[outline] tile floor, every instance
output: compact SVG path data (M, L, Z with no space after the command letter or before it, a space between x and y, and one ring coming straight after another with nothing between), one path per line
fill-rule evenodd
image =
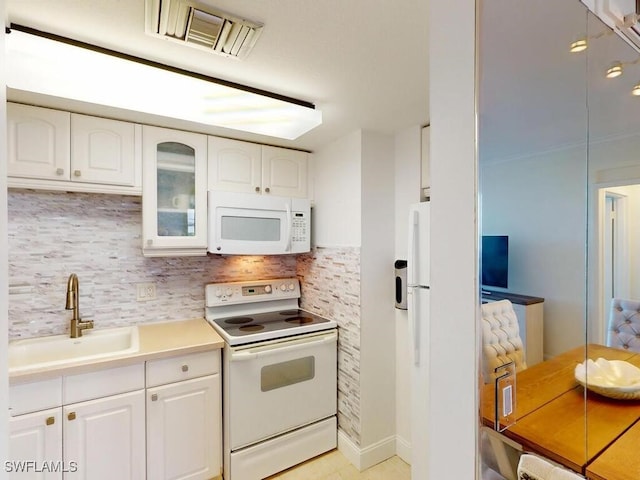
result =
M364 471L360 472L337 450L333 450L285 471L270 477L266 480L410 480L410 466L397 456L391 458Z

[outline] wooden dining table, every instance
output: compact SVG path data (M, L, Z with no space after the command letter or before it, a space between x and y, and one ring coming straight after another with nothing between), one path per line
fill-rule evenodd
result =
M521 446L523 451L535 453L550 459L592 480L640 480L640 455L637 451L640 444L640 400L618 400L605 397L585 389L576 381L574 373L576 365L590 359L623 360L640 367L640 353L593 344L588 344L571 350L519 372L516 379L515 423L499 434ZM494 383L488 383L482 389L481 412L483 426L494 429L495 421L495 402Z

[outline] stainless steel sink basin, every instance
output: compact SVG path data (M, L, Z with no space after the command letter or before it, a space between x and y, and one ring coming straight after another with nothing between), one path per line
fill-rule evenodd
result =
M8 351L9 373L33 369L41 369L59 366L70 363L94 360L124 354L137 352L139 348L139 339L137 326L124 327L86 331L82 337L70 339L68 335L59 335L12 341L9 345Z

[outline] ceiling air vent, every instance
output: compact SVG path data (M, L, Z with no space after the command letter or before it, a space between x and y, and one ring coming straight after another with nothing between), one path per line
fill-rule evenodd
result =
M247 56L261 33L262 25L222 12L204 3L193 0L146 0L146 25L145 30L147 34L165 38L214 53L235 58L243 58Z

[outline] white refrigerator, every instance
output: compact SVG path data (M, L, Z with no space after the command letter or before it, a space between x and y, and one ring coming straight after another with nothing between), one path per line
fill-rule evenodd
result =
M430 202L410 205L409 219L407 269L407 302L411 359L411 423L412 427L411 440L412 449L411 462L411 479L416 480L423 480L427 479L428 438L426 421L428 412L429 390L429 324L430 302L430 232Z

